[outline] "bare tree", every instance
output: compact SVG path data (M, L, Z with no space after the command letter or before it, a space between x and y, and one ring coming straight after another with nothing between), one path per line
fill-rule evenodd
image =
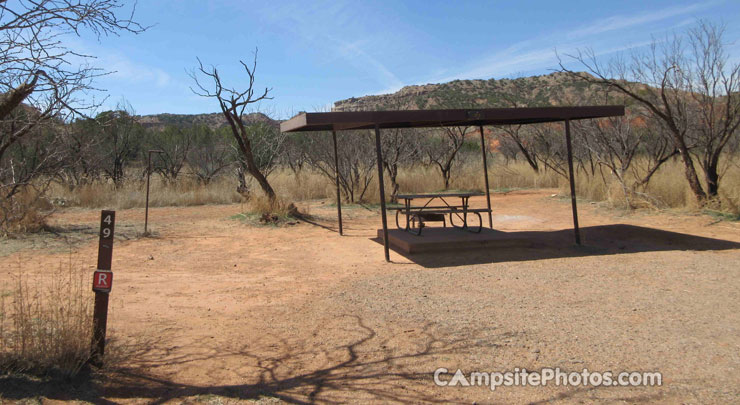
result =
M81 185L88 184L99 179L101 175L104 156L101 152L103 140L98 122L88 119L79 119L66 125L59 126L59 130L63 132L61 139L61 147L68 163L55 172L55 176L60 182L71 190Z
M90 59L90 55L82 55L67 48L59 38L67 34L77 34L86 29L98 35L116 34L122 31L138 33L146 29L131 19L120 19L115 14L123 5L117 0L93 0L83 1L42 0L38 1L0 2L0 91L0 120L11 119L11 112L24 103L37 110L36 114L26 115L30 120L14 123L12 132L3 131L0 137L0 158L10 145L22 137L43 121L60 114L84 108L74 96L82 90L92 90L91 83L94 78L103 75L105 71L82 64L76 68L72 63L73 58Z
M251 69L247 64L239 60L248 77L248 85L245 90L239 91L234 88L224 87L217 68L211 64L207 69L199 59L197 71L193 71L190 75L199 90L190 89L196 94L203 97L214 98L218 101L219 106L231 129L239 152L249 174L255 178L264 192L271 201L277 197L266 177L261 171L257 162L256 162L249 130L242 119L248 105L267 99L272 99L267 95L271 89L267 88L259 95L255 95L254 85L257 60L257 51L255 51ZM208 87L199 80L199 73L212 82Z
M54 160L32 158L28 153L22 162L8 155L13 151L25 150L31 145L37 145L34 140L21 144L25 138L32 137L47 130L42 128L46 124L64 122L74 114L83 114L97 106L83 103L77 96L85 91L94 90L91 81L107 72L86 63L93 57L70 50L64 41L64 37L78 35L85 30L100 37L123 32L140 33L146 29L133 20L133 10L127 19L117 16L123 5L120 0L79 0L75 1L57 0L23 0L10 2L0 0L0 189L15 191L1 195L3 205L23 210L31 204L16 204L6 200L17 194L19 187L30 187L30 181L19 181L18 173L19 165L29 164L20 171L29 174L29 179L38 178L47 166L40 164ZM54 145L61 131L53 131L51 140Z
M306 156L304 149L307 141L305 134L299 133L286 134L285 143L285 147L281 156L281 164L288 166L297 178L300 174L305 164L307 163Z
M245 125L247 132L252 143L251 145L255 163L260 172L266 177L277 167L278 159L285 146L284 142L286 135L281 133L278 126L262 122L253 122ZM239 183L237 190L239 193L248 198L250 194L249 184L245 176L249 171L248 163L244 158L237 144L232 143L233 159L236 163L236 168L235 172Z
M229 142L231 135L221 130L214 131L206 126L201 125L193 128L192 146L188 152L187 161L194 176L203 184L208 184L224 170L233 164L233 159L231 153L232 149Z
M167 126L162 131L150 130L147 137L147 147L161 151L157 159L152 162L153 169L169 182L173 182L177 179L187 160L193 141L195 127L182 128L174 126Z
M608 86L632 98L656 118L663 122L684 165L686 179L698 202L702 205L718 194L720 176L718 170L723 151L736 135L740 121L740 64L729 65L723 41L724 27L701 20L697 26L687 31L686 37L676 34L662 42L654 41L646 52L634 52L629 61L618 58L613 60L606 66L600 63L592 50L581 51L570 57L585 67L591 75L578 74L561 65L561 70L583 80ZM706 189L701 185L691 154L697 157L704 174Z
M465 143L466 138L470 133L471 127L445 127L443 128L430 130L430 139L426 140L422 145L424 153L430 164L434 164L439 170L443 180L444 188L449 189L452 171L456 156Z
M581 145L589 151L605 184L607 181L602 169L607 168L611 176L617 180L621 187L628 206L634 208L636 198L658 205L658 201L648 195L644 191L653 175L664 163L677 154L659 121L627 109L627 114L622 117L613 117L601 120L591 120L575 123L576 132Z
M421 143L420 137L423 136L418 130L406 128L396 128L392 129L387 129L383 135L381 145L383 157L383 166L388 173L388 177L391 184L390 202L398 202L399 185L398 180L399 168L403 166L409 166L418 161L421 154L420 147Z
M374 152L373 136L366 131L359 130L355 131L342 131L337 134L337 141L342 147L338 149L338 158L339 166L338 170L340 187L347 200L353 203L362 200L372 180L376 162ZM337 169L334 158L331 134L317 133L304 138L304 144L305 156L307 163L328 178L335 180Z
M145 130L136 120L132 107L127 102L121 102L115 111L107 111L97 115L94 122L99 124L99 129L103 139L99 147L99 152L103 157L103 171L107 177L111 179L117 187L121 186L126 176L126 168L139 156L144 139Z
M58 126L46 125L37 125L22 138L15 142L6 149L0 172L0 235L13 231L22 231L33 230L23 225L27 217L39 217L37 212L32 209L43 197L52 177L65 163L65 154L57 134ZM32 220L30 225L35 226L39 224ZM44 176L44 181L37 180L40 176Z
M391 184L391 189L390 202L397 202L399 189L398 178L399 168L403 166L408 166L420 160L421 154L421 134L419 130L407 128L393 128L385 130L381 142L383 162L382 163L385 170L388 174L388 178ZM406 110L412 107L407 100L397 99L392 99L376 108L395 111Z
M520 125L501 126L502 132L498 133L498 137L501 145L501 149L509 152L504 154L508 162L508 155L512 155L516 157L512 150L514 146L524 157L532 169L536 172L540 171L537 152L531 140L532 131L528 129L528 126Z
M138 33L147 29L133 21L133 9L129 18L120 18L115 14L124 5L118 0L82 0L78 1L54 0L39 0L35 1L0 2L0 93L4 94L0 102L0 120L4 119L17 107L26 101L42 112L36 118L46 118L62 108L71 108L74 94L80 90L91 89L90 83L93 78L106 73L102 69L81 65L76 68L71 62L73 58L88 59L92 57L75 52L66 47L60 38L68 34L78 35L83 30L91 31L98 36L114 34L124 31ZM12 138L21 137L17 131ZM17 128L23 131L31 128Z
M245 126L246 130L252 143L252 150L256 166L265 176L269 176L276 167L280 156L285 149L285 144L286 134L281 132L278 125L262 122L254 122Z

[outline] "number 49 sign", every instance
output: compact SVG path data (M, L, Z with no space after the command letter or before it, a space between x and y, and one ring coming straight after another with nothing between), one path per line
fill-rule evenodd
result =
M94 273L93 284L93 290L99 292L111 292L113 275L111 269L113 242L115 219L115 211L107 211L103 210L101 214L98 260L97 269Z

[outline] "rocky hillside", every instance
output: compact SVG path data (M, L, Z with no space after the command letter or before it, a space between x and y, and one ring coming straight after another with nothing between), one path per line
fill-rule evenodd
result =
M407 86L392 94L358 97L337 101L334 105L334 111L362 111L384 109L423 109L446 108L486 108L524 106L546 106L588 104L595 104L594 97L598 92L598 87L573 78L564 73L558 72L546 75L525 77L515 79L465 80L458 80L446 83Z
M138 122L146 128L150 128L156 130L161 130L168 126L187 127L197 125L206 125L212 129L216 129L227 126L228 123L222 113L198 114L174 114L165 113L161 114L138 116ZM243 120L247 123L263 122L274 125L278 125L278 121L272 119L266 115L261 113L251 113L243 116Z

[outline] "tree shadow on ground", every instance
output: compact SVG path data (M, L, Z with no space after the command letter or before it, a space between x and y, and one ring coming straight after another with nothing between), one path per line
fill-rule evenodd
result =
M517 243L509 244L503 243L501 247L474 248L476 247L453 250L444 250L409 254L390 244L393 250L415 263L427 268L437 268L492 263L526 261L547 259L666 251L712 251L740 249L740 243L736 242L625 224L581 227L582 245L574 245L573 230L505 232ZM382 244L382 239L372 238L376 242Z
M487 334L491 339L472 340L475 330L453 335L437 333L432 325L427 325L419 332L418 341L410 347L396 347L392 341L394 337L382 338L358 316L341 316L338 326L331 328L323 326L312 333L310 339L292 339L266 334L261 338L238 347L208 347L208 341L196 342L203 354L169 355L160 341L137 342L127 349L130 356L122 361L126 366L109 370L102 374L86 373L71 381L51 382L19 376L0 377L0 397L13 400L37 396L58 400L79 400L97 403L111 403L122 400L144 400L156 404L189 397L212 395L241 400L275 398L288 403L344 403L354 401L448 403L433 392L432 365L429 370L418 365L452 356L463 355L476 348L493 350L500 345L495 342L513 338L515 334L491 330L477 332ZM249 382L244 384L200 385L179 383L160 376L168 374L157 369L177 366L195 366L205 361L213 370L202 370L206 373L222 371L223 364L238 364L236 379ZM321 334L342 337L346 344L330 345L322 343Z
M382 337L357 316L344 315L333 327L321 326L308 334L309 338L289 338L268 334L237 347L216 347L206 339L194 343L190 354L172 354L167 347L167 338L161 336L154 340L140 340L118 349L127 356L112 360L124 364L101 373L87 372L70 381L46 381L19 376L0 377L0 399L19 400L30 397L109 404L124 402L160 404L168 402L213 403L214 399L279 401L297 404L319 403L334 404L351 402L398 403L471 403L471 397L490 398L491 392L488 387L470 387L461 392L459 387L441 388L433 384L433 372L439 366L467 368L466 362L480 354L507 349L510 341L522 338L521 332L504 331L494 327L458 330L453 333L442 333L431 323L421 327L412 345L396 345L395 336ZM560 387L555 394L538 403L587 401L601 395L606 399L616 395L625 402L647 402L665 398L665 391L609 391L610 387ZM239 380L245 383L202 385L178 382L165 377L173 369L197 368L205 375L230 370L229 381ZM326 334L343 337L344 344L327 344L323 338ZM533 400L544 395L534 388ZM499 365L505 369L512 369L515 365Z

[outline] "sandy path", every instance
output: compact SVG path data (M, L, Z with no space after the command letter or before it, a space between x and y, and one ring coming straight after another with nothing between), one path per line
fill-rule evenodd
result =
M230 218L241 211L239 205L153 209L149 215L159 238L117 240L114 252L111 333L131 346L133 354L124 364L126 372L93 392L57 394L58 398L133 402L207 400L210 393L227 402L267 397L292 402L400 401L413 402L564 402L606 400L615 402L728 403L740 397L740 246L671 234L670 243L651 240L665 234L619 235L606 242L603 236L585 233L586 249L509 249L505 251L423 255L409 259L392 251L392 264L383 261L382 246L371 240L380 222L377 213L362 208L346 209L346 238L332 232L334 208L314 203L308 209L325 228L305 223L279 228L250 226ZM569 371L662 371L663 387L501 387L494 391L484 387L436 387L431 374L438 368L505 372L517 368L559 367ZM504 230L557 230L571 227L570 206L567 201L549 197L552 191L522 191L494 196L494 227ZM710 217L669 214L623 214L584 203L580 208L582 227L625 224L740 243L740 225L714 221ZM69 254L25 250L0 258L0 282L5 281L20 260L25 268L42 269L69 259ZM95 228L99 211L69 210L54 219L60 224L84 224ZM96 247L93 241L75 247L74 260L92 270ZM141 227L141 210L127 210L117 213L120 229Z

